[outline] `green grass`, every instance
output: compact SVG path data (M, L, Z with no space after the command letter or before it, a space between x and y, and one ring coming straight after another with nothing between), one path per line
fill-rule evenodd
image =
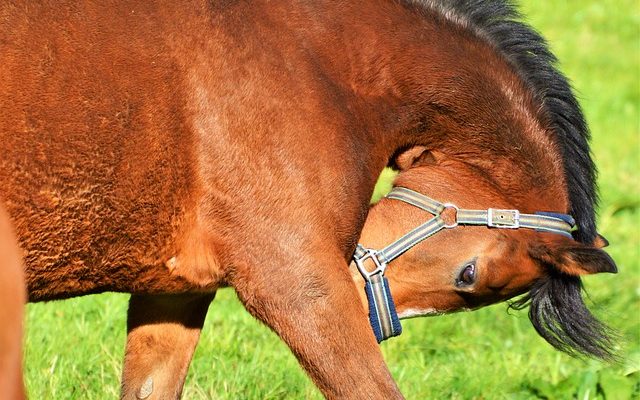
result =
M616 399L639 398L640 382L640 179L638 175L640 146L640 41L638 3L631 1L559 1L525 2L524 11L532 22L547 38L561 61L561 68L573 81L593 133L593 151L600 170L601 201L599 230L612 242L608 250L619 266L620 274L588 277L584 280L594 313L624 335L619 350L626 359L616 366L573 359L554 350L536 335L524 312L507 313L504 303L471 313L404 321L404 335L382 344L386 360L403 393L410 399L530 399L534 398L569 399ZM59 302L28 305L26 349L26 377L31 399L101 399L117 397L125 336L126 295L106 294ZM292 399L320 397L291 354L273 333L253 320L242 308L230 289L220 291L210 310L199 346L188 377L184 397L188 399Z

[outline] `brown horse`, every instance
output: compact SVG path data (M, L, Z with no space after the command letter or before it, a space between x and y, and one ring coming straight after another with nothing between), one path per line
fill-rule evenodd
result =
M0 386L2 393L0 397L4 399L24 399L24 387L22 381L21 361L22 357L22 322L23 306L26 299L23 272L23 267L20 256L20 252L9 221L4 209L0 205Z
M387 164L401 169L399 184L465 207L500 207L573 214L579 226L573 240L561 235L524 230L504 231L471 227L445 231L411 250L388 272L399 315L408 316L488 304L530 289L534 324L553 345L607 357L607 338L596 334L601 325L589 317L579 295L579 273L615 270L612 261L599 249L594 220L595 180L583 117L565 78L553 67L554 59L541 39L504 2L374 1L329 2L269 1L184 2L179 6L152 1L14 1L0 3L0 178L3 183L2 196L24 249L29 301L43 301L106 291L131 292L122 392L124 398L178 398L209 305L218 287L232 285L248 311L273 329L286 342L324 395L333 398L401 398L385 365L359 298L361 279L349 267L378 174ZM370 220L371 231L402 235L417 211L388 200L375 207ZM388 238L364 232L363 242L371 246ZM461 270L467 286L456 285ZM474 274L464 271L473 262Z

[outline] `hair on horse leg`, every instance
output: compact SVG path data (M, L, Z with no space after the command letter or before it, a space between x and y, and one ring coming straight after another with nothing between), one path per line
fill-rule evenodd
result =
M336 267L320 269L313 257L289 261L286 265L261 265L270 273L260 274L250 267L235 275L231 283L248 311L275 331L287 344L308 374L326 398L333 399L361 398L376 399L398 399L402 397L385 364L356 291L355 285L348 275L348 268L345 261L339 256L328 258L329 252L321 252L323 264ZM340 260L333 263L329 260ZM322 270L321 274L313 273Z
M0 390L5 399L24 399L24 391L21 363L22 357L22 323L24 304L26 295L20 253L8 219L4 210L0 206Z
M130 299L127 324L128 332L122 380L121 399L179 399L182 392L184 382L193 353L197 344L209 305L215 294L205 295L167 295L147 296L133 295Z

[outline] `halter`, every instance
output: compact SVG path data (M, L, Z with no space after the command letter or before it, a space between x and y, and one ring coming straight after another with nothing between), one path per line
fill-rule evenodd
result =
M570 215L557 213L539 212L532 214L524 214L516 210L491 208L484 210L461 209L452 203L441 203L417 192L403 187L396 187L384 197L406 202L435 216L380 250L370 249L358 244L354 253L353 260L365 281L365 290L369 304L369 319L378 342L400 334L402 330L384 271L389 263L422 241L444 229L451 229L461 225L475 225L501 229L517 229L521 228L534 229L540 232L549 232L572 238L571 232L575 229L575 221ZM454 214L453 222L448 224L442 217L444 210L453 210ZM370 259L376 267L370 271L365 268L364 263Z

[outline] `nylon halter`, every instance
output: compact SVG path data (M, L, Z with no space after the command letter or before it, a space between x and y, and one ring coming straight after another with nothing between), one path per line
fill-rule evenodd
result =
M432 218L380 250L370 249L358 244L352 259L365 281L365 290L369 304L369 318L378 342L400 334L402 329L395 308L387 280L384 276L387 265L402 254L429 237L444 229L451 229L461 225L475 225L501 229L515 229L524 228L563 235L572 238L571 232L575 229L575 221L570 215L557 213L539 212L532 214L525 214L513 209L497 209L491 208L484 210L462 209L451 203L441 203L410 189L402 187L396 187L384 197L405 202L432 214ZM454 210L454 221L448 224L442 216L443 212L449 209ZM367 260L371 260L374 265L373 270L368 270L364 265Z

